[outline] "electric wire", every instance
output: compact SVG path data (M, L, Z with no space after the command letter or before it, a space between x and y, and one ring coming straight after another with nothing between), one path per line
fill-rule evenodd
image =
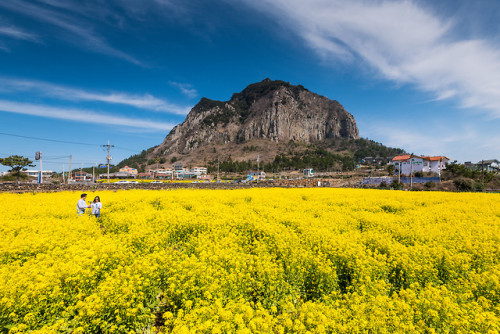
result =
M0 132L0 135L15 137L27 139L38 140L52 142L69 144L78 145L83 145L88 146L99 147L102 145L97 144L72 141L67 141L52 139L37 137L21 135L14 134L2 132ZM131 149L118 146L114 146L115 148L132 152L141 152L142 150Z

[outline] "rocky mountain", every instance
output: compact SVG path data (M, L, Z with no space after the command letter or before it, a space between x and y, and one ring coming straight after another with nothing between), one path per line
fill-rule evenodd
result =
M147 159L158 158L169 163L176 160L189 164L201 163L218 159L246 160L254 159L258 156L263 160L271 160L278 154L290 150L290 144L294 143L294 147L318 143L337 138L354 139L359 138L359 133L353 116L338 102L312 92L299 85L292 85L286 82L267 79L250 85L241 92L233 94L229 101L217 101L204 98L190 111L183 123L173 128L162 143L147 153Z

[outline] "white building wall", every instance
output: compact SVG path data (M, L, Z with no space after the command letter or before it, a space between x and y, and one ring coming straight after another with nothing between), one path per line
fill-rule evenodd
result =
M194 174L199 176L200 175L207 174L207 168L205 167L195 167L190 171Z
M411 172L415 173L416 172L423 172L424 170L424 159L415 157L408 160L400 162L398 161L392 163L395 165L395 169L398 170L400 165L401 167L401 175L410 175Z
M29 176L32 177L38 177L40 171L38 170L27 170L23 172ZM42 173L43 177L48 177L52 176L53 172L54 171L49 171L43 170Z
M435 173L440 174L441 170L444 170L445 168L446 163L450 162L449 161L448 159L443 159L441 163L439 162L441 161L431 161L431 167L430 171Z
M422 171L425 172L430 172L431 170L431 165L432 161L425 159L423 159L423 166Z

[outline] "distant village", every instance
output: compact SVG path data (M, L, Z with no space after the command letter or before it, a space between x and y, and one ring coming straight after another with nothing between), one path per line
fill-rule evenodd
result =
M189 168L184 167L180 162L174 164L171 168L160 168L154 169L141 173L135 168L127 166L120 168L118 172L110 173L101 173L97 175L80 170L75 170L71 173L70 180L73 182L91 182L100 179L119 179L160 180L194 180L209 181L215 179L214 175L208 174L207 167L201 166L197 166ZM420 156L407 154L393 157L387 164L387 158L371 157L367 157L360 159L358 168L385 168L395 177L404 178L408 177L429 176L440 177L442 172L450 162L449 158L445 156ZM464 162L466 169L500 173L500 161L496 159L489 159L476 162ZM267 178L265 171L249 171L247 177L248 181L258 180ZM302 177L308 178L317 176L319 174L312 168L307 168L302 170ZM40 170L31 169L23 172L30 177L38 178L40 174ZM41 175L45 179L52 177L55 173L49 170L44 170ZM375 183L380 182L380 180L375 180ZM0 176L8 174L4 172Z

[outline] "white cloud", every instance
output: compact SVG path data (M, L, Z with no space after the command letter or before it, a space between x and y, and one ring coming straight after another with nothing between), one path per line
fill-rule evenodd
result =
M104 39L93 31L91 26L88 22L80 20L73 15L66 15L55 10L47 9L50 7L41 6L21 0L11 1L8 0L4 1L0 1L0 6L39 21L47 23L59 29L58 37L63 39L68 42L90 51L103 54L124 60L137 65L144 66L144 64L130 55L109 45Z
M168 131L172 129L175 124L144 119L132 118L118 116L81 109L73 109L34 104L22 103L4 100L0 100L0 111L19 114L72 121L82 123L89 123L107 125L122 126L136 128L141 128L149 130Z
M198 94L197 90L192 87L192 85L175 82L169 82L170 84L171 85L178 88L181 92L183 94L187 97L190 98L195 98Z
M181 115L186 115L189 111L190 107L180 106L148 94L141 95L116 92L106 94L82 90L48 83L39 81L13 79L5 78L0 78L1 91L33 91L38 92L45 96L53 97L64 100L75 101L92 101L126 105L159 112L171 113Z
M35 35L25 32L22 30L18 28L11 26L3 26L5 27L0 27L0 35L5 36L16 39L33 41L37 41L37 39Z
M478 108L487 112L494 118L500 118L500 46L496 43L483 39L463 39L454 32L460 23L442 18L411 0L402 1L322 0L303 1L297 0L267 0L259 1L243 0L249 5L277 18L286 27L302 37L305 42L319 54L330 59L359 60L366 63L384 78L400 83L412 84L424 91L432 93L437 99L455 99L463 108Z

